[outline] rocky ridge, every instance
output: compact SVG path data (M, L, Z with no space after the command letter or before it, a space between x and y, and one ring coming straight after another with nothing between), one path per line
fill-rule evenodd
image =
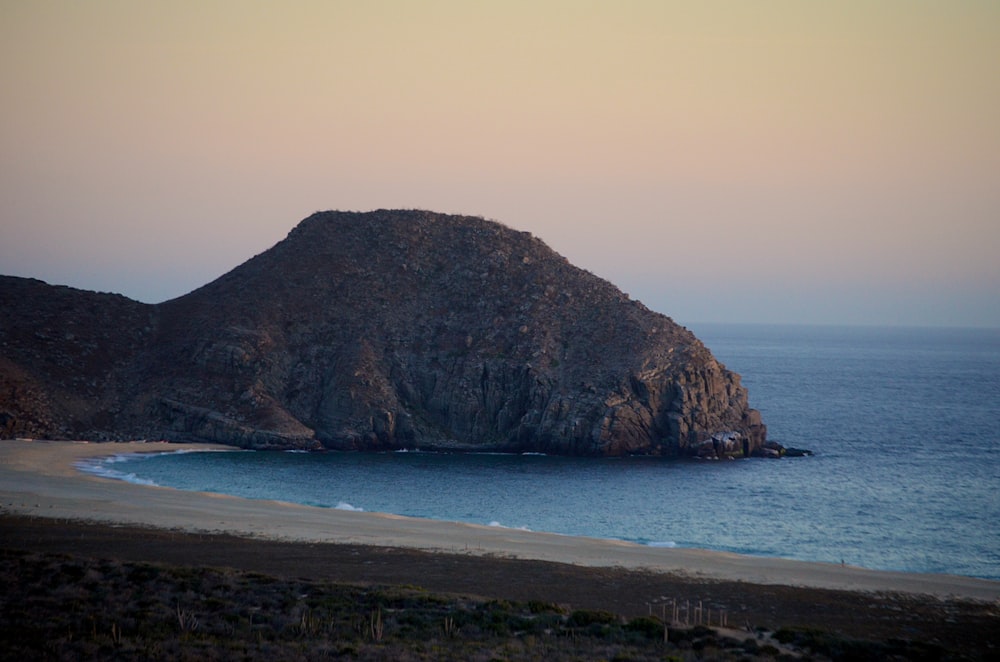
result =
M608 282L573 266L535 237L480 218L410 211L379 211L367 213L322 212L305 219L281 242L218 279L182 297L155 305L13 277L0 277L0 434L60 438L161 438L225 443L248 448L480 450L585 455L742 456L765 450L766 430L736 375L722 366L690 331L628 297Z

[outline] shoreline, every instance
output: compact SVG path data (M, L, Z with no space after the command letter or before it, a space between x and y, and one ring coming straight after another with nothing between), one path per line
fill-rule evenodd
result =
M204 534L219 534L274 541L368 546L564 563L591 568L618 568L673 575L692 580L736 581L754 584L873 593L889 592L1000 603L1000 582L962 576L881 571L835 564L749 556L700 549L657 547L607 539L589 538L376 513L340 510L143 485L84 473L73 465L85 459L135 453L236 449L221 445L162 442L97 442L0 440L0 511L13 515L147 527Z

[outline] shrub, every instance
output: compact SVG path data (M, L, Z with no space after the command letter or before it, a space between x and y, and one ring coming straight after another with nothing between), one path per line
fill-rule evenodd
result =
M631 620L623 627L626 631L638 633L649 639L663 639L664 626L662 622L650 616L641 616Z
M596 624L604 625L618 622L618 616L610 612L602 610L575 610L570 615L568 619L568 625L575 627L584 627Z

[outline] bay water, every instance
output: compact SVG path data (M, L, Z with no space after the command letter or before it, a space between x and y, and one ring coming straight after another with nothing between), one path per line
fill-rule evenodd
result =
M788 446L812 449L814 457L723 461L666 460L657 458L568 458L539 455L396 453L291 453L257 452L183 453L105 458L80 467L87 471L141 483L322 506L632 541L652 545L702 548L747 554L849 564L878 569L959 574L1000 580L1000 329L970 329L725 325L698 325L691 328L727 367L741 374L754 408L760 409L770 437Z

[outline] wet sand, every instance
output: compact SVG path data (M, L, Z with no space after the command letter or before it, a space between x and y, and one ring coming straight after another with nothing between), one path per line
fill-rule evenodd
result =
M878 571L840 565L748 556L695 549L658 548L617 541L586 538L362 512L354 512L132 484L82 473L73 464L89 458L120 454L202 449L226 450L219 446L151 442L103 443L0 440L0 510L7 515L151 528L196 534L224 534L230 537L274 542L348 545L561 563L588 568L620 568L689 579L870 593L885 592L993 602L1000 601L1000 582L957 576Z

